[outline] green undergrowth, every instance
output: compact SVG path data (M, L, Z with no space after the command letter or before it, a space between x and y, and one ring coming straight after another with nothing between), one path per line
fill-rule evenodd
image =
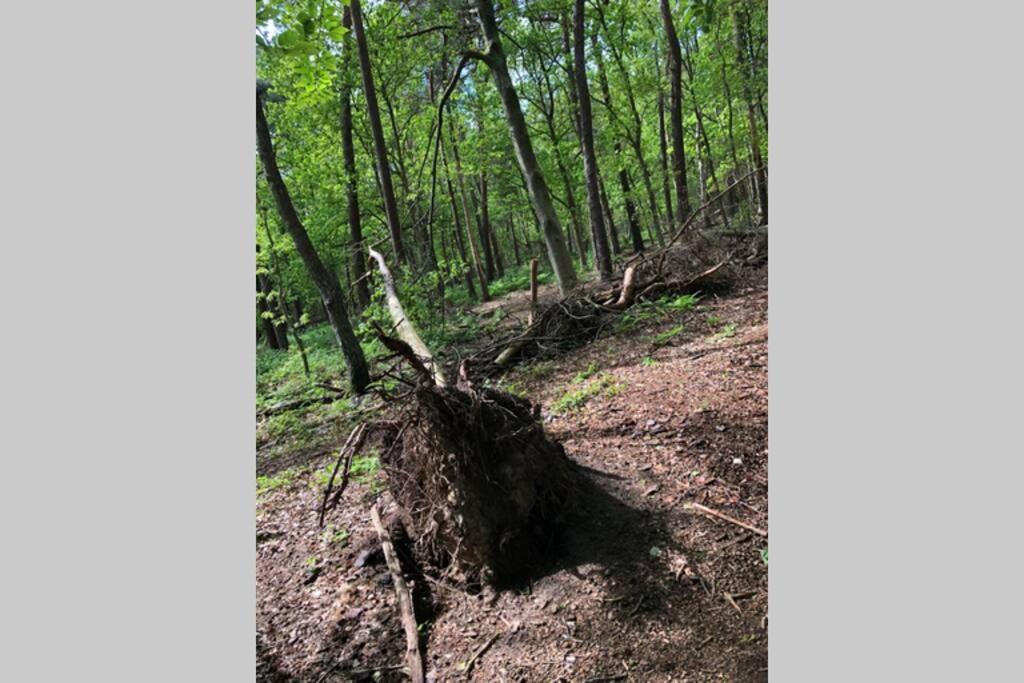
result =
M611 375L605 372L597 373L595 377L596 368L593 363L586 370L578 374L571 380L570 385L559 399L551 405L551 413L556 414L562 414L579 410L594 398L598 396L613 397L619 394L626 386L619 382Z
M699 302L699 296L688 294L682 295L670 295L657 300L641 302L629 308L616 322L613 330L617 333L629 332L654 322L664 322L690 310Z

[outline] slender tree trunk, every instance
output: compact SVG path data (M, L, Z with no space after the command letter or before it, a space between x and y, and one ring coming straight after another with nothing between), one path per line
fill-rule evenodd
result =
M319 291L330 321L348 364L349 383L356 394L364 393L370 382L369 372L363 352L350 323L342 289L338 280L324 265L299 218L278 167L269 127L264 110L263 97L257 92L257 144L265 174L283 224L291 236L310 276Z
M513 248L515 262L517 267L521 266L522 264L516 231L514 225L514 220L510 213L508 217L508 230L510 234Z
M472 271L463 240L463 235L457 199L451 178L451 174L446 151L447 145L444 144L443 130L438 130L436 134L441 137L440 149L445 177L445 182L450 201L456 244L459 254L469 297L473 299L477 298L476 292L473 281Z
M633 248L636 253L640 253L644 251L644 247L643 240L636 209L632 197L631 185L628 172L624 166L621 166L618 172L620 186L624 197L630 232ZM621 143L616 140L616 151L617 155L621 154Z
M653 222L654 230L659 243L663 243L662 222L651 173L643 149L643 125L633 88L629 72L622 57L621 51L614 41L609 40L608 44L611 49L613 59L623 80L624 89L633 124L632 129L628 131L627 138L637 159ZM597 43L595 32L592 36L599 73L604 74L603 55ZM598 17L607 32L602 5L599 1L595 6L598 11ZM606 97L610 105L610 97Z
M271 289L266 280L265 276L257 275L257 310L264 338L268 348L276 350L281 348L273 321L269 316L273 315L269 307L269 300Z
M602 174L598 177L602 208L608 229L611 252L613 256L618 256L621 250L618 232L611 206L607 194Z
M659 124L660 157L663 183L662 184L663 193L667 216L672 217L673 211L671 185L668 162L668 149L666 136L665 119L664 95L660 87L660 79L659 82L658 106Z
M668 54L668 63L671 97L669 117L669 126L672 143L672 167L675 185L676 203L676 224L680 225L689 217L690 209L687 187L686 164L683 142L682 119L682 80L681 75L682 67L680 46L668 0L660 0L662 18L666 35Z
M383 203L396 263L400 264L405 261L400 222L393 186L387 151L373 77L361 8L359 0L350 0L352 21L358 49L359 61L368 116L372 134Z
M586 72L584 21L584 0L574 0L574 55L576 87L579 95L581 146L583 154L591 234L595 255L595 262L602 279L611 279L612 273L611 254L603 218L598 177L599 173L594 145L591 104Z
M491 300L488 287L488 279L484 262L474 232L479 233L479 227L475 230L476 221L470 205L468 193L465 186L465 181L453 119L450 115L448 119L450 137L455 167L457 183L459 187L466 224L466 234L477 275L477 280L480 286L482 302L487 302Z
M754 175L758 201L757 225L767 225L768 201L766 178L763 160L761 153L757 119L752 85L750 75L744 67L747 58L746 39L741 23L740 10L734 9L732 15L737 56L737 63L740 71L747 108L752 163L759 171Z
M524 115L506 63L506 57L502 46L491 0L477 0L479 20L487 45L486 52L481 56L490 69L505 111L511 138L532 205L546 243L550 262L556 278L560 292L565 295L576 286L577 280L566 245L559 219L552 203L550 192L532 146Z
M352 47L351 39L347 34L343 48L343 61L341 77L339 122L341 130L351 254L350 258L352 274L355 281L356 302L361 311L369 306L371 301L364 250L357 186L358 179L355 161L351 104L350 66ZM346 6L343 12L343 27L350 28L352 23L350 8Z
M493 241L490 234L487 176L485 170L480 173L478 182L479 194L479 211L477 215L477 223L479 232L480 242L483 248L487 277L490 282L497 278L497 271L492 247Z

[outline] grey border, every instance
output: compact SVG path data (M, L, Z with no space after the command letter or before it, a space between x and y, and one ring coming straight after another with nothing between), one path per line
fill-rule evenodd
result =
M1019 10L1011 3L953 4L910 2L881 4L775 1L770 6L771 188L770 291L770 677L776 681L999 681L1020 678L1016 661L1019 597L1019 424L1022 339L1015 319L1019 308L1020 211L1010 203L1020 195Z
M123 1L22 3L4 7L5 38L0 45L5 80L0 129L4 142L2 285L4 296L2 475L3 565L0 595L5 680L242 681L255 678L254 303L254 13L251 1L143 3Z
M0 110L5 170L0 289L5 295L3 350L3 575L4 677L13 680L252 680L254 671L253 254L253 5L232 3L19 3L5 9L5 104ZM775 681L1010 680L1016 672L1019 459L1020 305L1018 229L1021 142L1017 26L1011 5L854 4L771 2L771 561L770 670Z

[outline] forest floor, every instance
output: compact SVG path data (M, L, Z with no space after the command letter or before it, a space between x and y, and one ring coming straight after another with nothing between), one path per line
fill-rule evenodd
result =
M567 354L516 366L499 384L542 405L545 428L588 473L583 508L570 520L559 555L519 589L471 595L434 581L425 582L431 604L420 620L429 681L767 681L767 538L686 506L695 502L767 530L767 267L752 272L728 294L635 307L598 340ZM369 519L369 508L386 486L373 453L355 460L355 479L321 531L316 516L328 470L352 423L335 425L346 406L320 409L323 415L296 438L282 428L258 438L257 561L258 681L407 680L400 670L405 645L391 580ZM474 309L478 317L493 319L496 308L508 324L525 317L528 293L519 291ZM558 298L550 284L541 298ZM469 672L465 665L480 651Z

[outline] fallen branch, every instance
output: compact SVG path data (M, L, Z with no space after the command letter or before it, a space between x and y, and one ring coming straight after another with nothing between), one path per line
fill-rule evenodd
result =
M489 649L492 644L496 641L500 634L501 633L495 633L484 643L476 650L470 659L466 664L465 671L466 675L469 676L475 663L480 656Z
M684 507L695 510L728 522L748 530L763 537L768 537L768 532L759 528L741 521L705 506L698 503L689 503Z
M275 415L297 409L314 405L327 404L346 398L347 394L337 394L335 395L291 400L278 403L263 410L258 413L257 417L266 417Z
M419 648L419 635L412 600L411 592L402 574L401 568L389 535L381 520L378 507L375 503L371 508L371 520L381 542L385 560L392 577L406 639L406 662L412 683L425 683L423 660Z
M364 422L353 429L339 453L338 459L334 467L325 492L319 515L319 526L323 528L325 516L328 506L333 507L337 503L348 484L350 475L352 461L354 456L362 447L365 442L367 430ZM333 500L329 503L334 480L343 459L345 463L341 482Z

